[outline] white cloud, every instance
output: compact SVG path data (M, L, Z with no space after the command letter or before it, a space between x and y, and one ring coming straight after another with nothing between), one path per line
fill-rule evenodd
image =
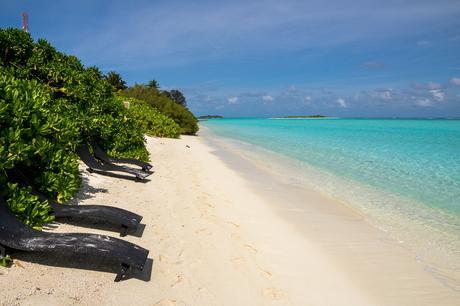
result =
M393 97L393 90L390 88L386 88L384 89L380 89L376 90L374 94L372 94L373 97L386 101L388 101L392 99Z
M264 95L263 97L262 95L262 100L266 102L270 102L274 100L275 99L271 96L269 95Z
M306 105L307 103L307 105L311 103L312 97L310 96L304 96L304 101Z
M460 78L454 77L452 78L451 78L450 82L454 85L460 86Z
M233 97L229 97L228 100L227 98L228 104L237 104L239 99L238 97L234 96Z
M347 102L342 98L338 98L336 101L339 106L343 108L347 108L348 106Z
M392 98L391 91L383 91L385 92L381 92L380 95L383 100L390 100Z
M428 92L430 92L432 96L436 101L441 102L444 100L445 94L445 93L440 90L431 90Z
M427 98L417 98L415 104L421 107L429 107L433 105L433 101L431 99Z
M297 89L295 85L290 85L288 88L288 92L296 92L297 90Z

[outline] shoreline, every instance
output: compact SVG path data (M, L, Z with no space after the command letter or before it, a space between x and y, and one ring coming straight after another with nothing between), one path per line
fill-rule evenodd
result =
M458 217L446 214L414 200L400 196L354 180L309 164L305 162L283 154L271 151L263 146L221 135L216 132L211 128L205 126L201 128L209 145L219 148L218 152L232 169L236 169L239 174L246 174L245 179L249 180L273 178L272 186L284 185L285 192L277 191L285 197L290 197L290 193L297 194L297 198L289 202L296 202L295 209L303 210L309 203L302 203L301 196L302 190L308 190L314 194L320 194L326 201L350 210L359 217L363 219L373 227L378 229L384 239L408 250L411 256L437 279L453 290L460 291L460 263L458 255L460 244L458 233L452 225L458 224ZM264 188L260 185L253 188L255 192ZM263 173L259 178L253 175L254 172ZM245 163L247 167L239 167L240 163ZM248 172L246 168L254 169ZM427 222L418 222L422 220L427 220Z
M42 305L100 304L157 305L403 305L454 305L459 301L460 294L444 286L436 280L404 249L391 241L387 241L380 231L367 223L348 208L312 190L292 190L293 186L283 184L259 171L247 161L232 162L231 158L209 144L205 137L183 136L180 140L148 138L148 145L155 171L149 183L141 184L84 172L84 189L79 195L79 204L105 204L129 209L144 216L143 222L146 226L142 237L128 236L124 238L150 250L153 266L150 281L133 279L113 284L113 275L109 273L38 264L42 261L23 255L12 269L0 268L0 280L8 284L0 294L1 304ZM59 232L86 232L106 234L117 237L116 233L56 223L49 230Z
M289 223L294 225L297 231L303 236L312 241L323 250L330 260L339 263L340 267L362 288L368 293L373 292L378 299L383 298L387 291L407 299L403 303L409 305L415 304L420 305L427 304L427 296L434 297L433 303L444 304L434 298L438 293L442 301L442 295L460 297L459 292L448 284L445 276L441 275L443 271L438 271L423 261L401 242L390 237L388 233L370 223L368 219L355 208L313 188L302 184L292 184L268 171L262 164L266 161L256 165L254 160L233 150L240 148L238 144L226 145L229 139L215 135L210 131L206 131L207 136L212 140L205 139L207 143L219 148L216 153L230 168L234 169L248 181L253 191L257 193L280 215ZM425 292L434 290L422 298L416 296L422 287ZM412 284L405 284L404 278L410 278L417 281ZM401 300L397 299L390 304L400 304ZM455 284L456 279L448 279ZM421 298L416 303L413 299ZM370 278L374 282L369 283Z

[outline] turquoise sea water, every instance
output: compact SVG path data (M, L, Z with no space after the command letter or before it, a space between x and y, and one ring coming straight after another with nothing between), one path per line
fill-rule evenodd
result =
M366 214L379 216L382 228L410 232L410 225L402 224L410 220L414 225L413 231L429 231L420 235L436 241L436 247L440 249L440 253L449 252L453 259L460 256L460 120L378 119L248 119L221 119L205 121L200 124L211 129L214 134L246 143L275 153L304 165L309 169L313 169L326 174L317 186L330 185L322 191L333 193L335 189L340 191L348 202L358 202L357 208ZM305 171L305 176L314 181L319 175L313 176ZM426 249L434 246L433 241L425 244ZM424 240L419 237L412 237L413 240ZM385 217L390 220L386 225Z

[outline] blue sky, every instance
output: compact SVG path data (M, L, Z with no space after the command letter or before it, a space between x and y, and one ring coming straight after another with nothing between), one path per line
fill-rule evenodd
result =
M96 65L106 72L112 70L119 72L128 84L145 83L155 78L164 89L178 88L185 93L190 108L196 115L209 114L222 114L226 116L265 116L299 114L323 114L337 116L399 116L460 117L460 0L431 0L368 1L356 0L292 1L240 1L97 1L42 1L0 0L0 27L21 27L21 11L28 11L30 31L34 38L45 38L62 51L78 56L85 65Z

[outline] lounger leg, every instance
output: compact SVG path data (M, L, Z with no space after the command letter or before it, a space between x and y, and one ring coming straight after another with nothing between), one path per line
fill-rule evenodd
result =
M0 259L4 258L7 254L7 247L1 244L0 245Z
M127 235L128 231L128 227L126 225L122 225L121 228L120 236L123 237Z
M93 173L94 172L92 168L88 168L86 169L89 173Z
M122 262L120 270L116 276L115 280L113 281L118 282L119 282L126 277L126 274L129 269L130 266Z

